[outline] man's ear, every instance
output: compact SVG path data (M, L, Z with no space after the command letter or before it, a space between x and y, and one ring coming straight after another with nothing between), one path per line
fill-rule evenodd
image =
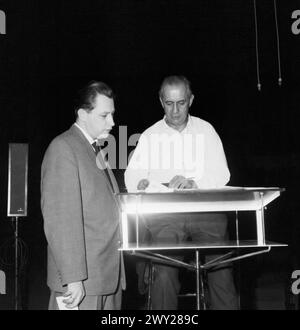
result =
M86 121L86 117L87 113L84 109L80 108L77 113L78 113L78 116L79 120L84 121L82 122Z
M189 106L190 108L192 104L194 99L194 95L193 94L190 96L189 102Z
M163 108L164 108L163 99L162 101L161 97L159 97L160 102Z

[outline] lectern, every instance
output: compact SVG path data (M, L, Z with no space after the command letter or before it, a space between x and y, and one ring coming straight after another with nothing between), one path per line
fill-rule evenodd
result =
M225 187L220 189L190 190L176 190L172 192L154 192L120 193L116 194L120 202L121 208L121 234L122 238L120 250L130 252L142 257L173 265L185 267L196 271L196 285L197 309L205 308L202 271L218 265L222 263L226 263L249 257L270 251L272 247L287 246L287 245L266 240L264 212L265 207L280 195L285 190L282 188ZM224 241L211 244L202 244L198 242L187 242L175 245L165 244L153 245L145 242L141 242L139 236L139 228L141 219L141 215L153 214L174 213L227 212L230 211L236 211L236 240ZM255 212L256 229L256 239L247 241L239 239L239 225L238 212L243 211L251 211ZM194 266L162 254L166 250L184 250L190 249L195 250L196 261ZM199 252L205 250L212 250L220 250L226 253L220 257L204 264L200 265ZM239 248L239 255L233 258L233 252ZM255 250L250 253L245 252L250 248Z

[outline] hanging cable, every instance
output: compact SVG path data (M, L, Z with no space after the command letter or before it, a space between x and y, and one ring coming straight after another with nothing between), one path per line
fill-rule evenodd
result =
M278 76L279 74L278 80L278 84L280 87L282 83L281 68L280 51L280 44L278 28L277 11L277 7L276 0L273 1L274 5L274 14L275 18L276 34L277 46L277 50L278 68Z
M257 20L257 15L256 4L256 0L253 0L254 7L254 11L255 27L255 33L256 51L256 61L257 79L257 85L258 91L261 91L260 75L259 68L259 59L258 42L258 37Z

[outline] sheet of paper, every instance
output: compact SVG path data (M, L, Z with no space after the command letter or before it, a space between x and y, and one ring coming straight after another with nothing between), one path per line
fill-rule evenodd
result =
M154 181L151 181L149 185L145 190L146 194L148 192L173 192L174 190L173 188L169 188L162 184Z

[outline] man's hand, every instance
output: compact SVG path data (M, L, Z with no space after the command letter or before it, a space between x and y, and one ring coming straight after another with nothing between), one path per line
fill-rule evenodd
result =
M67 298L62 301L66 304L67 309L68 308L72 308L77 307L84 297L85 295L85 291L84 286L82 281L78 281L80 282L75 282L69 283L67 287L68 289L66 293L63 296Z
M148 187L149 183L149 180L145 179L141 179L143 180L140 180L137 186L137 189L140 190L144 190Z
M195 181L193 180L188 179L183 176L179 175L177 175L173 177L169 183L169 188L182 189L197 189L198 187Z

